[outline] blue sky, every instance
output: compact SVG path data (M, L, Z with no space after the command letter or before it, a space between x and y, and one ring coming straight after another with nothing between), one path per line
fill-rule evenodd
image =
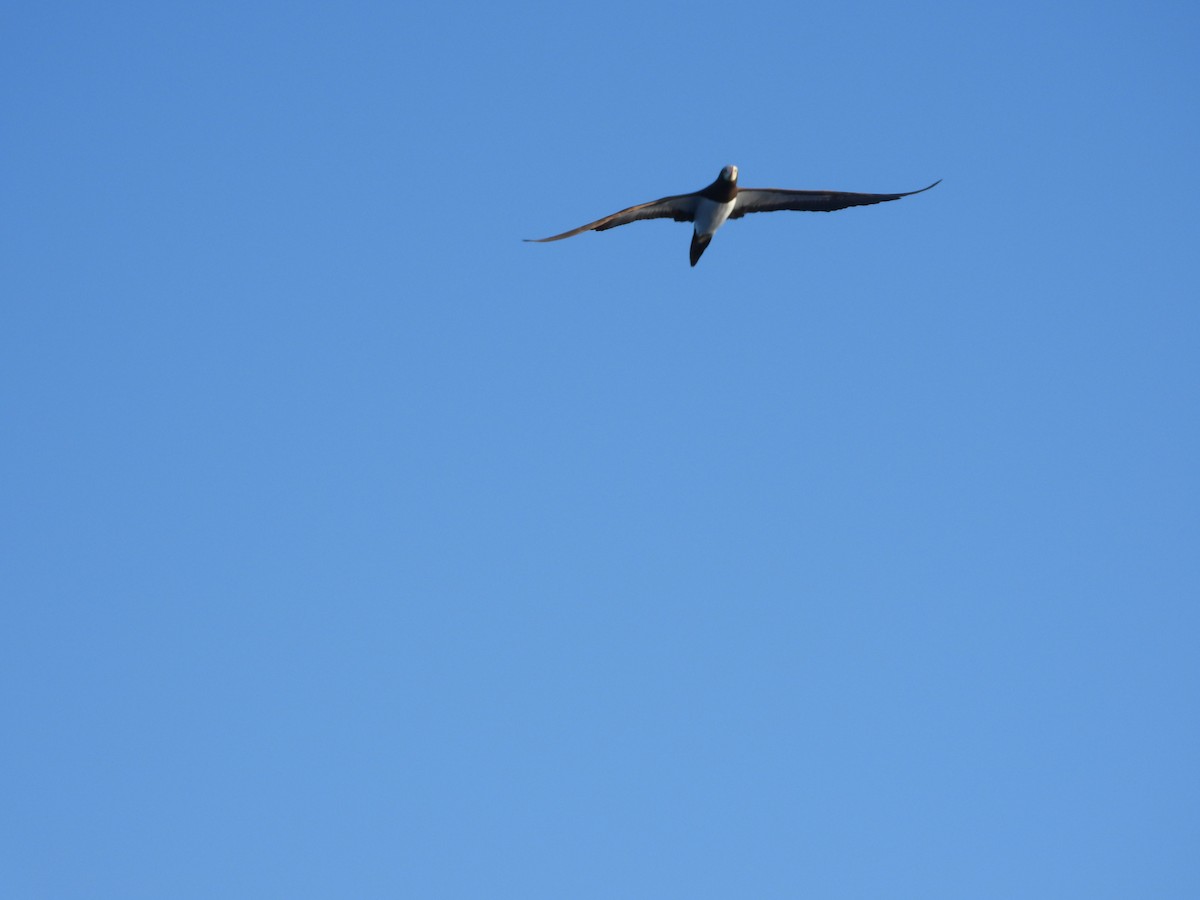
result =
M0 515L1 890L6 897L1195 897L1200 890L1200 724L1197 705L1200 578L1200 277L1197 272L1199 14L1193 4L615 4L24 4L3 13L0 362ZM634 203L702 187L733 162L744 185L896 192L945 181L919 198L827 215L776 212L730 223L691 270L687 226L659 220L543 246L526 244Z

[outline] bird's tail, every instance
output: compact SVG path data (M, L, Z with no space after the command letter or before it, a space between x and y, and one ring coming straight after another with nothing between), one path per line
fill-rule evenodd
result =
M712 239L712 234L708 234L702 235L694 232L690 248L690 258L691 266L695 266Z

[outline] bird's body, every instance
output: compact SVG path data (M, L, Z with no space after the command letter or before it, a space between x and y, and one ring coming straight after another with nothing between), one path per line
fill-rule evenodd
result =
M575 229L543 239L532 239L536 242L556 241L590 230L601 231L643 219L666 218L695 223L690 251L691 266L695 266L716 232L727 220L739 218L749 213L784 210L828 211L889 201L930 189L941 181L916 191L892 194L872 194L826 191L765 189L738 189L738 167L730 165L723 168L717 179L703 190L690 194L672 196L628 208Z
M696 206L694 233L711 236L721 227L730 216L734 209L735 201L720 202L701 197Z
M693 236L689 252L692 267L694 267L718 229L722 226L732 213L735 203L734 199L723 201L700 197L696 205Z

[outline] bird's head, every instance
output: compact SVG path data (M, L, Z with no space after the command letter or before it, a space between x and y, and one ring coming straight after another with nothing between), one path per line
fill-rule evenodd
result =
M724 181L731 182L737 182L738 170L736 165L726 165L721 171L719 178Z

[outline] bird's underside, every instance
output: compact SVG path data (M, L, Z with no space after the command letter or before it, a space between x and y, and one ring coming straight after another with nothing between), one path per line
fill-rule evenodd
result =
M940 180L922 189L902 193L880 194L831 191L742 188L737 187L737 167L726 166L716 180L703 190L689 194L671 196L627 208L563 233L540 239L527 239L533 242L553 242L588 231L601 231L642 220L668 218L678 221L696 223L690 253L691 263L694 267L716 231L726 220L737 219L751 213L789 210L825 212L895 200L928 190L939 184Z

